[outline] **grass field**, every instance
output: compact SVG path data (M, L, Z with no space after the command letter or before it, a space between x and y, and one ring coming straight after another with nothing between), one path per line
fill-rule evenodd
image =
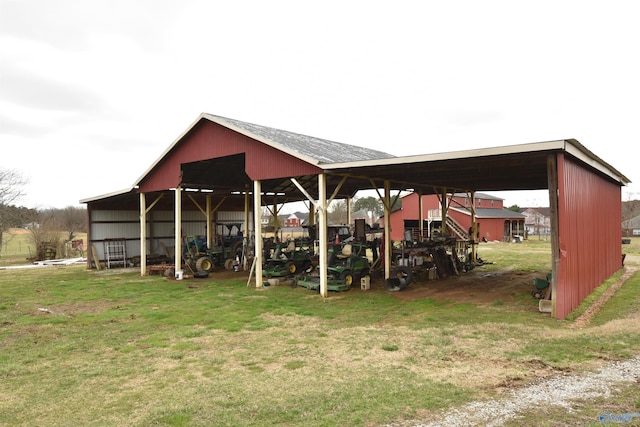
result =
M640 352L640 277L637 273L608 301L584 329L571 328L571 320L558 321L538 312L526 286L511 302L474 303L425 299L403 301L379 285L370 291L352 290L322 298L307 289L276 286L258 289L246 286L246 275L212 274L208 279L174 280L156 276L141 277L136 270L87 271L84 266L61 266L20 270L0 270L0 419L3 425L108 426L374 426L405 419L427 418L469 401L489 398L542 377L596 368L609 360L628 358ZM549 242L530 240L520 244L481 245L480 256L493 263L473 270L473 275L517 268L533 271L549 268ZM606 408L629 413L640 412L640 392L635 388L621 388L617 395L595 402L577 402L574 413L545 408L547 425L584 425ZM628 268L640 265L640 241L634 239L631 245L624 245ZM601 294L622 274L622 270L599 288Z
M7 233L3 233L2 246L0 249L0 265L12 265L24 263L26 259L36 254L34 245L32 242L31 235L27 230L13 229Z
M32 236L28 230L22 229L12 229L8 232L3 234L2 245L0 248L0 266L17 265L26 263L28 259L36 255L35 247ZM68 256L82 256L81 251L69 249ZM76 238L81 239L86 243L86 233L79 233ZM65 233L60 234L65 236Z

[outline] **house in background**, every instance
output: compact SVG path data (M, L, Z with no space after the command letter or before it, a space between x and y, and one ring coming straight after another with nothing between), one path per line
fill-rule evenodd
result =
M292 213L285 219L284 223L284 227L301 227L303 222L304 221L300 218L294 213Z
M521 212L525 217L525 227L527 235L547 236L551 234L551 215L549 207L530 207L526 208L521 208Z
M640 216L637 216L623 222L622 227L623 231L623 235L628 237L635 236L635 237L640 236Z
M517 236L525 236L525 216L520 213L504 208L503 199L481 193L474 193L474 206L476 222L478 226L478 240L495 241L495 240L510 241ZM402 198L402 208L391 213L391 240L399 241L409 237L415 240L419 240L419 195L414 192ZM470 197L465 193L447 194L447 203L449 207L447 213L446 234L453 236L460 240L470 240L469 232L471 227L472 217ZM422 239L428 239L442 235L442 206L438 195L422 195L423 231Z

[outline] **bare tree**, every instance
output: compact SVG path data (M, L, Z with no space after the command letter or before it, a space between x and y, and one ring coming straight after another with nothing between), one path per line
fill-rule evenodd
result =
M2 234L7 231L12 223L10 220L10 215L14 211L10 208L14 202L24 195L24 186L26 185L27 181L18 171L10 169L0 169L0 249L2 246Z
M328 222L331 224L346 224L348 220L348 213L347 204L346 200L334 200L330 205L328 209Z
M281 222L276 213L275 215L270 207L262 206L261 209L261 218L269 217L268 224L262 226L264 232L275 232L281 227Z
M66 232L67 236L66 241L72 241L74 238L76 233L86 231L86 209L72 206L59 210L56 214L62 230Z
M35 216L30 223L29 227L31 241L36 249L35 259L39 260L52 259L64 253L64 240L59 219L55 213L55 210L46 210L36 212Z

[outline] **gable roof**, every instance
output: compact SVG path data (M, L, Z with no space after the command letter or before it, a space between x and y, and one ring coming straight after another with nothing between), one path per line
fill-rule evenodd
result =
M312 165L318 165L341 162L350 162L386 159L394 157L393 155L370 149L337 142L278 129L206 113L201 113L199 117L164 151L138 179L133 186L140 184L160 163L171 151L175 149L191 130L204 120L212 122L246 136Z
M393 155L379 151L301 134L251 123L214 115L203 113L200 119L206 119L228 128L305 161L317 165L344 162L350 162L393 158Z
M387 153L205 113L202 113L153 163L122 197L128 197L134 202L136 190L148 192L167 191L178 184L178 178L186 185L206 189L217 188L221 194L241 194L253 179L261 182L263 192L292 201L306 199L300 190L301 186L310 194L318 194L318 172L324 171L328 188L334 189L334 196L340 198L352 196L359 190L381 188L386 180L394 191L416 191L422 194L434 194L445 188L453 192L476 191L476 198L491 198L477 191L528 190L548 188L548 156L563 153L611 181L624 185L630 182L627 178L588 150L577 141L572 139L421 155L396 157ZM214 127L240 137L251 146L251 141L257 142L255 151L248 151L248 146L235 150L235 145L218 144ZM182 142L194 143L187 157ZM291 163L282 168L274 168L272 164L285 164L290 158ZM264 161L263 154L273 155L268 162ZM161 174L157 170L168 164ZM244 206L241 199L237 206ZM149 184L149 178L156 180Z
M536 213L539 215L546 217L550 217L551 213L551 211L550 207L522 207L524 208L520 208L520 212L524 214L529 213L531 214Z

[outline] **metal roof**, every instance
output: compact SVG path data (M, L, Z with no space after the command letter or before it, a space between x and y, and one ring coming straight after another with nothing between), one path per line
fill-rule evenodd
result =
M520 190L548 189L548 164L550 157L562 153L620 185L626 185L631 181L574 139L559 140L497 147L399 157L379 151L286 131L214 115L203 113L175 140L133 185L133 190L146 178L157 172L156 167L178 147L200 123L211 122L291 156L291 161L307 165L326 173L328 192L338 198L353 196L360 190L382 188L387 180L392 190L414 190L426 194L440 193L443 187L449 192ZM245 154L231 156L197 159L179 166L186 184L197 184L198 188L219 189L229 195L246 191L250 179L245 171ZM317 174L290 177L285 175L290 166L278 165L283 168L282 178L253 178L261 180L262 192L277 195L280 203L287 201L307 200L296 184L300 185L310 194L317 197L318 190Z
M405 189L412 188L426 194L435 192L434 187L447 188L453 191L488 191L548 189L547 167L549 155L562 152L591 168L615 182L626 186L630 181L624 175L598 157L574 139L561 140L468 150L355 162L336 163L323 166L326 171L339 172L352 171L372 179L392 179L396 186L404 184Z
M395 157L390 154L371 149L328 140L255 124L209 114L203 114L202 117L236 131L310 163L317 165L344 162L351 162L390 158Z
M477 192L475 193L474 194L474 199L490 200L494 200L498 201L498 200L502 201L505 199L495 196L484 193ZM468 197L468 193L454 193L453 196L458 197Z

